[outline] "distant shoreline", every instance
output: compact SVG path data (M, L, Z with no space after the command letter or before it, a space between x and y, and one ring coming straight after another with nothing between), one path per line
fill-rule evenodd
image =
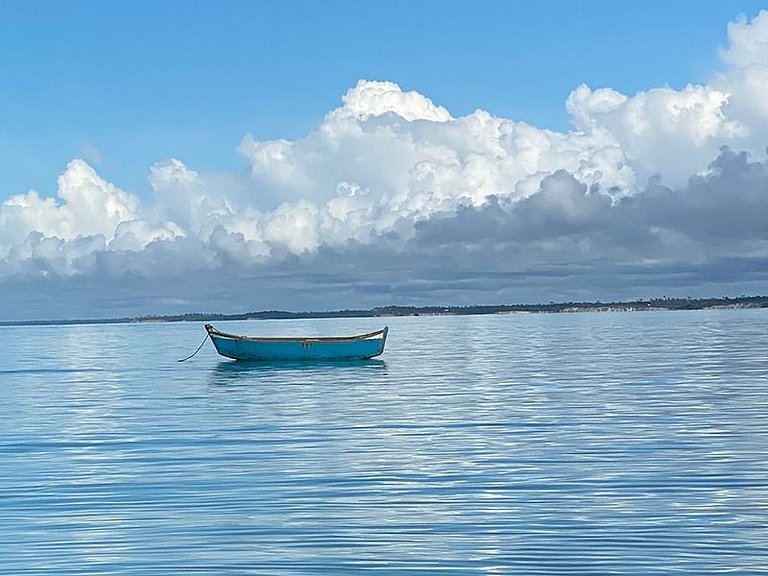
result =
M742 296L734 298L666 298L620 302L565 302L561 303L473 306L388 306L369 309L327 311L323 312L293 312L274 310L238 314L192 313L177 315L149 315L133 317L94 319L0 321L1 326L83 325L175 322L206 322L240 320L349 318L395 317L410 316L511 314L520 313L568 313L591 312L638 312L676 310L735 309L768 308L768 296Z

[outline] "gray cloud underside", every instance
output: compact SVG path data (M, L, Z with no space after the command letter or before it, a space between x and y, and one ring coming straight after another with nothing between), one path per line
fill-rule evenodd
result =
M214 248L192 238L155 241L142 251L106 251L95 254L92 274L67 278L17 279L4 281L6 317L23 310L22 316L63 318L93 316L95 310L111 311L110 316L198 311L225 312L272 309L300 310L369 307L390 304L449 304L547 302L551 300L624 299L666 295L701 296L764 292L768 282L768 164L724 148L705 174L692 177L684 188L672 189L652 180L641 193L615 200L595 188L591 190L563 170L544 179L538 192L518 202L492 197L479 207L463 206L451 213L441 213L416 224L415 235L407 237L391 232L368 244L354 241L299 254L282 254L265 262L246 265L234 255L242 238L230 233Z

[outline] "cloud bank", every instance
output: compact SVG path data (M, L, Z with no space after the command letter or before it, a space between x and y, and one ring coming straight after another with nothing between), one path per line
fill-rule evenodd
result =
M739 19L728 26L728 46L720 53L723 66L707 84L656 88L628 96L609 88L575 87L565 103L574 128L566 133L546 130L482 111L458 118L423 94L404 90L392 82L360 80L308 135L294 140L262 141L247 134L237 148L248 166L242 174L202 174L175 158L151 166L149 180L156 196L149 203L103 179L84 159L72 160L60 177L55 198L31 191L8 198L0 207L0 287L6 297L0 317L60 317L280 308L319 309L404 303L485 303L763 292L768 278L768 41L768 11L751 20Z

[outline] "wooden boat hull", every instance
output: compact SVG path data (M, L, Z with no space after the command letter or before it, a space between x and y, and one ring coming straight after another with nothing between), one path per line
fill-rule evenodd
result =
M218 353L223 356L236 360L257 361L310 361L333 360L356 360L373 358L383 353L389 327L371 333L345 337L301 338L267 338L240 336L219 331L209 324L205 324L205 328Z

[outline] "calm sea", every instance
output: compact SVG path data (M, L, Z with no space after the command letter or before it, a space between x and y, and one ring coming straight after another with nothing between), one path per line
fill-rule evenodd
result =
M382 574L439 575L542 574L768 574L768 310L716 311L390 318L220 323L228 331L266 335L351 333L390 325L389 343L381 361L347 364L243 366L217 357L210 343L186 364L175 361L193 352L205 334L201 323L1 328L3 347L0 369L0 575L214 574L304 575Z

